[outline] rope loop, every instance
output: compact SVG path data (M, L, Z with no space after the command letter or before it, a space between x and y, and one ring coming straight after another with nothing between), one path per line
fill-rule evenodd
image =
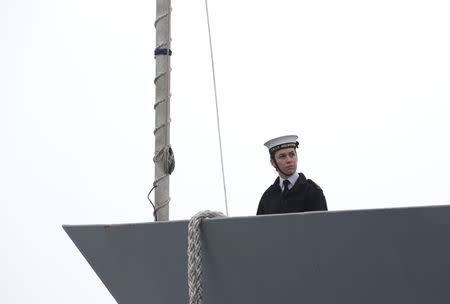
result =
M202 258L200 234L200 227L202 220L206 218L225 217L223 213L215 211L206 210L198 213L191 218L188 225L188 276L189 298L189 304L201 304L203 291L202 288Z
M154 207L154 211L153 214L155 221L158 221L157 215L157 211L167 205L168 205L171 199L170 196L166 201L159 205Z

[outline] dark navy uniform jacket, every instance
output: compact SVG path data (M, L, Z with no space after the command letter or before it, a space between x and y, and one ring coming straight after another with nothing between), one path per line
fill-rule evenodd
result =
M327 204L322 189L310 179L306 179L302 173L299 173L299 177L291 189L284 195L279 184L279 176L275 181L264 193L261 198L256 215L268 214L291 213L312 211L327 210Z

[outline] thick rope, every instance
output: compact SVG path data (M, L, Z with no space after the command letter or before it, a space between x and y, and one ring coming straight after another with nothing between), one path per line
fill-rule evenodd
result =
M202 258L200 234L200 225L203 219L208 218L221 217L225 217L224 213L206 210L198 213L192 217L188 225L188 275L189 297L189 304L201 304L203 291L202 288Z

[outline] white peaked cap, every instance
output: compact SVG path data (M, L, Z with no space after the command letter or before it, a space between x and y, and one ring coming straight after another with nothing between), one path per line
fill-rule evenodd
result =
M293 135L285 135L287 136L283 136L272 139L266 142L264 145L268 148L271 153L275 152L278 150L286 148L290 148L292 147L296 148L298 144L297 140L299 136Z

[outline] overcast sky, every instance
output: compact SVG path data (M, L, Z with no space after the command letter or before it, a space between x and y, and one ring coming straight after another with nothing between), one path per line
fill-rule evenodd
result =
M450 170L449 112L450 90L450 4L446 1L385 1L265 1L209 0L230 216L246 216L255 214L260 196L276 177L263 143L273 137L289 134L300 135L299 169L323 188L330 210L359 209L450 204L449 174ZM49 0L0 0L0 181L2 264L1 286L3 303L116 303L62 229L61 224L123 223L152 221L152 209L146 197L153 182L154 77L155 3L151 1ZM172 142L177 166L171 178L171 219L186 219L202 209L225 211L222 184L205 8L203 1L172 1Z

